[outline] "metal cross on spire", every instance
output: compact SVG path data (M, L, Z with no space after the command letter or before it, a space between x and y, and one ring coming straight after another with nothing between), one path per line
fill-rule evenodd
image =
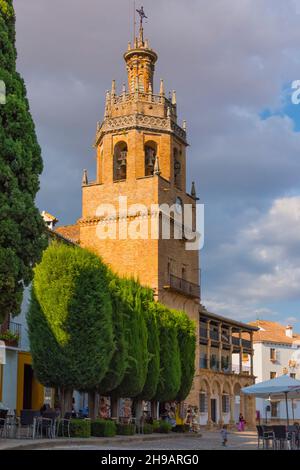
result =
M142 30L143 26L143 20L148 18L145 13L144 10L143 6L141 6L140 10L138 9L136 10L137 12L140 16L140 27Z

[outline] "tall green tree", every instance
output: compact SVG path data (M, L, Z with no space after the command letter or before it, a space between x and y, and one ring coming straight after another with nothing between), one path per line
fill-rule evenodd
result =
M114 338L116 345L115 351L109 365L109 370L99 385L98 389L100 394L108 397L110 392L119 386L123 379L128 365L128 345L125 333L125 328L126 320L125 322L124 304L121 293L120 284L117 277L110 273L111 280L110 278L109 288L112 302L112 315L114 334Z
M147 376L145 384L141 393L138 397L141 400L151 401L155 396L160 376L160 349L159 330L158 321L156 315L156 303L153 301L149 302L144 302L144 316L146 323L148 334L148 340L147 344L149 359Z
M161 304L157 303L156 306L156 316L159 327L160 349L160 375L156 393L155 400L162 402L175 400L181 385L181 364L180 351L178 341L177 329L173 317L173 311Z
M195 362L196 342L195 323L188 317L186 313L178 311L172 311L172 319L177 330L177 336L180 354L181 368L181 383L176 398L177 401L184 401L190 392L192 385L195 372Z
M61 244L53 243L44 253L41 263L35 269L32 299L28 316L30 347L33 359L33 366L38 379L44 386L59 387L62 396L67 395L67 402L70 407L69 400L73 389L94 392L108 370L115 347L113 336L112 309L108 287L107 268L97 256L78 247L72 247Z
M145 289L136 281L132 279L120 279L120 293L123 306L125 329L125 333L128 344L128 363L124 377L121 383L112 393L113 397L122 398L133 398L141 393L145 384L147 376L149 358L147 346L148 334L145 319L143 313L143 303L149 294L149 289Z
M38 144L33 121L30 112L24 82L16 70L15 25L15 15L11 0L0 0L0 80L6 84L6 104L0 105L0 322L9 314L19 314L23 294L24 286L29 285L33 276L32 266L39 260L46 241L43 237L44 224L38 210L35 206L35 197L39 187L39 177L43 168L40 148Z

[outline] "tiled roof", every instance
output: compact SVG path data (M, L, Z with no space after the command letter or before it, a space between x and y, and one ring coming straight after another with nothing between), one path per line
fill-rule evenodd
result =
M58 227L54 231L61 235L65 238L75 243L79 243L80 239L80 228L79 226L75 224L75 225L64 226Z
M286 326L282 325L277 322L266 321L262 320L258 320L250 323L250 325L256 326L260 328L260 330L254 333L253 338L255 342L267 342L287 344L291 344L295 342L300 342L300 335L295 333L290 337L286 335Z

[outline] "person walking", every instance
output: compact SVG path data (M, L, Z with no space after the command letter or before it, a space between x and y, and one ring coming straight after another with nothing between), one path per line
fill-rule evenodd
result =
M240 413L239 418L238 430L239 432L243 432L245 429L245 420L242 413Z
M222 429L221 430L222 445L225 447L227 446L228 438L228 434L227 425L223 425Z

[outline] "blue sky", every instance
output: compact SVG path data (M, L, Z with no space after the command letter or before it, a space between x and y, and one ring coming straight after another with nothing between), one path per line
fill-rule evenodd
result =
M189 141L188 166L188 181L195 179L199 195L205 206L205 246L201 254L203 303L217 313L248 321L261 318L294 324L300 331L300 106L291 104L289 87L294 80L300 80L300 15L299 0L190 0L162 0L158 2L143 0L144 8L149 19L144 27L151 45L160 54L156 72L156 91L160 77L165 79L166 90L177 89L179 120L187 119ZM132 0L15 0L17 23L18 67L25 79L45 164L38 201L39 207L55 214L63 225L75 222L81 215L81 180L83 168L87 168L92 179L95 173L95 157L92 145L97 122L103 118L105 91L110 88L112 78L116 79L118 91L127 78L122 55L132 34Z

